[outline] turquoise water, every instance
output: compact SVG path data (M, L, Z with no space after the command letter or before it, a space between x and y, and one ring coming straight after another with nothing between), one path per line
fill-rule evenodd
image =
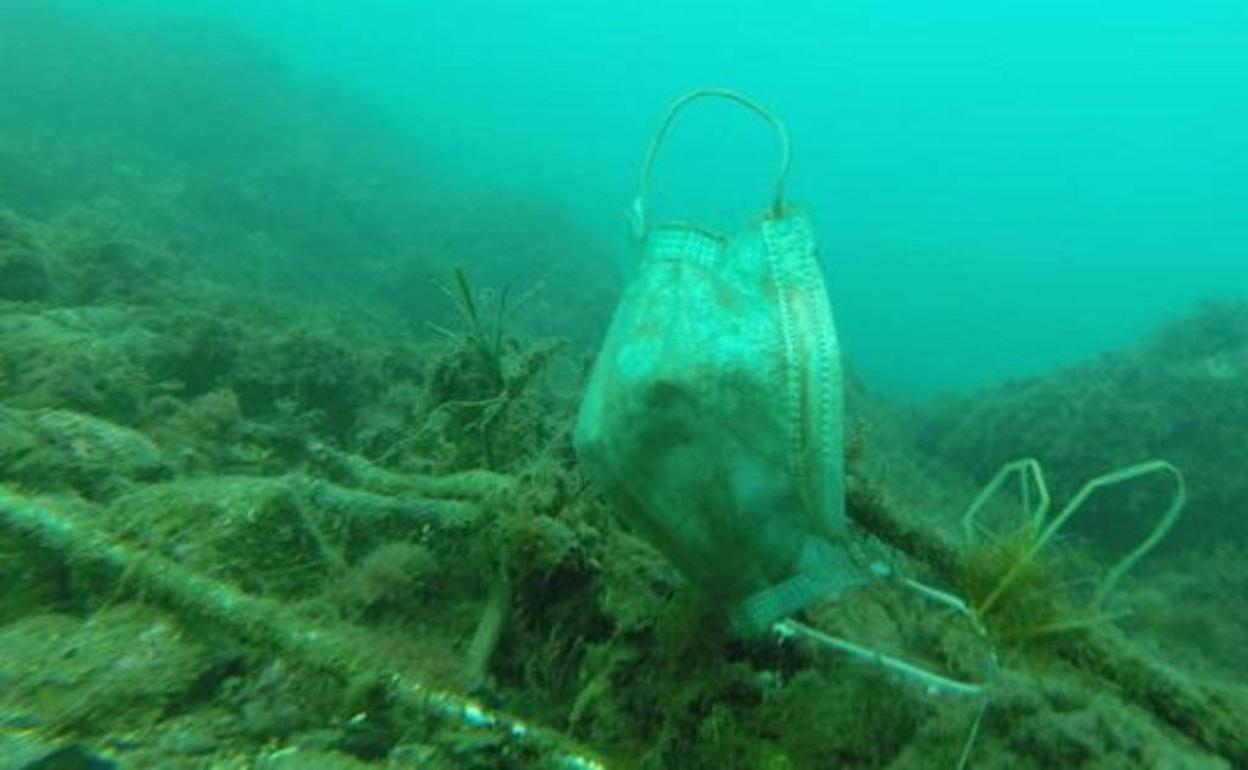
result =
M821 229L831 287L847 347L869 381L894 392L925 393L1032 373L1126 342L1199 298L1248 295L1248 110L1248 7L1238 2L928 2L850 3L783 2L591 3L546 3L487 2L456 6L391 2L266 4L264 11L240 12L261 36L278 42L297 67L359 93L398 118L451 175L553 197L610 243L620 243L641 149L670 99L706 84L741 88L786 118L795 141L794 197L812 207ZM708 109L672 148L659 189L671 194L663 207L732 225L757 210L773 156L767 135L725 110Z
M1203 298L1248 295L1248 219L1242 214L1248 192L1248 7L1232 0L1185 3L973 2L955 3L643 2L448 3L287 1L257 4L182 1L123 5L241 22L300 78L345 91L395 121L398 134L424 150L420 174L432 166L455 183L495 187L554 200L626 263L626 217L642 150L668 102L687 89L711 85L740 88L773 108L788 121L796 146L792 196L812 208L821 229L830 283L847 349L869 382L890 392L925 394L1039 372L1125 342ZM708 109L681 127L657 182L664 209L732 226L757 211L773 157L768 135L726 110Z

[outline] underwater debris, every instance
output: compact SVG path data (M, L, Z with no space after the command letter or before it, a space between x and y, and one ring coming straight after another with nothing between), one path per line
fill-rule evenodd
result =
M1062 581L1052 543L1032 557L986 612L1011 668L981 677L983 644L957 608L931 613L924 596L895 582L845 601L844 616L869 620L846 635L893 653L917 636L932 671L990 685L991 711L970 698L925 697L855 658L728 634L715 611L654 550L621 526L577 469L568 438L570 403L583 385L580 350L565 363L545 341L496 322L519 304L480 286L522 286L546 270L560 276L522 330L596 337L612 297L598 288L611 258L569 231L550 207L411 193L380 172L387 147L353 122L338 155L324 135L257 108L264 100L244 98L227 115L259 118L227 132L247 153L174 134L170 146L214 149L196 154L149 142L150 160L133 166L0 147L0 177L16 162L46 181L47 197L31 198L32 185L0 185L20 211L61 212L75 195L111 195L39 224L15 221L19 279L49 280L40 297L0 274L0 287L28 297L0 303L0 485L0 575L3 634L29 648L38 613L55 610L64 629L105 624L124 612L166 623L151 649L178 651L172 637L208 652L192 678L114 658L153 680L124 683L119 704L147 692L161 709L147 731L142 705L89 720L67 738L135 768L206 764L265 767L589 768L607 762L575 747L589 744L631 768L952 768L963 745L974 746L971 766L1226 767L1201 746L1234 747L1235 710L1209 681L1150 684L1158 653L1137 651L1108 623L1047 634L1034 646L1012 632L1047 626L1035 604L1013 600ZM1086 420L1101 437L1110 422L1188 442L1186 458L1146 443L1118 442L1093 465L1043 456L1054 480L1129 457L1163 455L1192 470L1190 494L1240 513L1238 475L1219 485L1197 482L1243 463L1241 453L1200 450L1203 438L1242 442L1242 322L1220 312L1199 330L1200 346L1174 341L1173 367L1146 365L1057 416L1040 401L983 447L986 477L1017 438L1043 446L1049 429L1030 420ZM969 565L976 552L900 515L967 499L942 450L907 456L909 435L888 436L890 456L915 474L883 478L890 494L909 496L871 529L901 550L897 570L983 600L1035 539ZM43 507L95 544L123 549L141 570L83 560L8 520L10 500ZM165 611L182 600L151 573L169 567L223 588L216 610ZM0 754L9 731L36 735L58 721L32 722L39 704L12 701L0 695ZM1152 407L1131 382L1157 383L1154 374L1180 378L1192 404L1171 410ZM548 727L564 759L502 726L500 712ZM448 718L406 705L399 681L425 685L408 695L452 692ZM432 341L410 334L440 297L449 294L447 332ZM263 75L258 84L228 76L220 84L232 94L280 93ZM108 704L103 675L69 694L93 705ZM103 62L115 48L78 45L72 54ZM1227 605L1216 598L1185 615L1188 623ZM186 68L176 70L179 94L197 98ZM858 521L873 515L856 495L848 514ZM48 649L47 679L74 669L54 660ZM1198 584L1210 573L1202 566L1175 577ZM435 290L426 273L446 269L451 281ZM4 130L39 133L39 121L22 121ZM134 715L145 731L90 729L120 726ZM355 179L333 178L330 163L350 167ZM169 159L182 159L193 173L178 179ZM1224 654L1236 654L1243 635L1228 634ZM1175 594L1151 584L1163 607ZM138 51L131 28L119 45ZM171 131L203 129L180 119ZM902 486L930 471L928 485Z
M1115 688L1121 695L1214 753L1239 764L1248 763L1248 723L1244 722L1235 703L1214 687L1183 674L1139 650L1107 624L1076 623L1052 630L1076 630L1080 633L1049 634L1045 650L1076 669ZM879 493L860 477L851 489L850 515L859 524L928 568L941 580L955 586L966 580L963 547L891 510ZM1154 472L1171 472L1172 465L1149 462L1093 479L1085 485L1086 494L1076 495L1064 510L1065 516L1053 519L1060 525L1070 518L1089 494L1106 485ZM1101 589L1109 587L1165 534L1185 500L1179 485L1174 498L1151 536L1109 573L1114 582L1102 583ZM1029 460L1007 464L971 505L963 522L973 530L980 507L1011 473L1019 473L1021 478L1041 479ZM1006 569L987 582L991 596L1017 564L1034 564L1035 553L1029 547L1021 552L1025 559L1014 558L1006 562ZM1041 536L1046 532L1036 525L1047 505L1024 503L1030 530ZM991 632L994 628L991 611L982 621ZM1034 488L1040 502L1048 499L1039 484ZM1016 586L1021 579L1017 573L1004 587ZM1045 598L1060 601L1062 597L1044 592ZM1044 588L1052 584L1042 581L1035 584ZM1104 599L1107 589L1097 594ZM1036 539L1025 541L1032 547Z
M1102 614L1105 599L1125 574L1144 556L1155 548L1169 534L1188 501L1184 476L1170 463L1159 460L1147 461L1098 476L1086 482L1050 521L1046 521L1051 497L1039 463L1029 458L1006 464L973 501L962 518L962 525L970 545L992 533L976 520L980 510L1011 473L1018 473L1020 480L1025 524L1014 536L1024 539L1024 549L990 592L978 602L975 609L980 616L986 616L1052 539L1098 490L1156 473L1170 474L1175 483L1173 498L1151 531L1111 569L1102 580L1088 609L1090 616ZM1036 634L1063 630L1064 626L1037 629ZM1034 507L1030 503L1031 494L1039 496Z

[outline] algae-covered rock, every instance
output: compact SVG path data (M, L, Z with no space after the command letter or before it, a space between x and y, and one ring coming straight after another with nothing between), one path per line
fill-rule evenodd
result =
M136 325L126 312L109 308L75 308L32 312L0 313L0 371L4 375L0 383L0 398L10 406L27 409L67 409L130 424L138 422L152 385L138 358L155 344L153 336Z
M52 282L45 259L42 254L30 247L0 241L0 299L19 301L38 301L46 299L52 291Z
M177 626L149 607L123 605L100 610L86 620L62 614L33 614L0 627L0 689L9 703L21 702L25 718L54 732L89 733L136 729L159 720L173 704L190 690L210 658L206 649L183 635Z
M52 293L53 283L47 259L33 233L30 225L11 212L0 209L0 300L8 300L26 302L47 300Z
M107 510L115 528L144 545L208 575L216 576L250 592L287 597L305 596L318 590L321 581L340 559L309 515L296 491L283 479L231 476L219 476L153 484L116 499Z
M1048 670L1043 678L1013 676L999 686L989 707L991 715L979 743L972 747L970 767L1010 767L1019 770L1057 767L1102 768L1189 768L1193 770L1229 770L1232 764L1197 747L1188 738L1158 723L1153 715L1111 693L1090 688L1089 683L1070 676L1067 672ZM923 760L923 739L912 744L898 768L930 767ZM1003 731L994 722L1009 726Z
M88 415L62 410L45 410L34 414L30 424L38 435L47 442L70 455L72 460L79 465L108 465L122 475L145 480L154 480L162 475L165 470L160 450L141 432Z
M0 407L0 478L11 478L15 465L38 446L38 440L23 413Z
M0 479L12 479L30 489L49 491L71 489L88 497L98 498L111 496L132 484L161 480L172 475L172 469L157 446L142 433L103 419L75 412L53 409L30 412L14 409L0 410Z

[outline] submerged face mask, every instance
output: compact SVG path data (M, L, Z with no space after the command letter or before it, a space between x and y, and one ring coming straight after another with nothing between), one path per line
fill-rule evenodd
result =
M624 293L594 367L575 430L575 447L589 476L603 488L621 516L632 523L694 583L728 607L737 628L751 634L799 610L810 601L867 581L868 571L853 558L852 533L844 515L842 377L838 345L809 219L785 205L784 182L789 164L789 140L781 122L749 98L727 90L703 90L685 96L674 104L647 151L633 215L642 253L638 273ZM781 168L770 210L761 220L727 237L689 223L648 223L645 208L650 167L674 118L690 102L709 97L726 99L747 108L774 126L781 143Z

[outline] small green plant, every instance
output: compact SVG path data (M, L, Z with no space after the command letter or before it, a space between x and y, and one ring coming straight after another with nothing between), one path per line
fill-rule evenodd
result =
M496 390L502 390L504 383L503 359L504 349L504 323L509 313L508 302L509 289L505 287L495 295L491 292L483 292L481 297L477 296L462 265L453 269L454 288L435 282L435 286L449 298L464 322L464 330L458 333L430 322L431 329L459 344L465 345L473 351L482 372Z
M453 348L435 362L431 371L428 388L439 424L458 435L476 435L481 441L476 457L460 459L471 467L497 468L507 460L508 450L495 446L500 435L509 433L505 423L513 403L522 397L527 386L545 367L554 346L526 348L505 332L506 321L541 287L537 286L512 303L507 288L500 291L475 291L463 267L455 267L451 287L434 283L452 302L462 320L462 328L457 331L430 323L430 328L453 343Z
M970 548L964 573L965 591L972 600L974 611L1003 641L1018 641L1096 624L1112 617L1105 609L1105 600L1125 574L1168 535L1186 505L1185 479L1176 467L1163 460L1147 461L1089 479L1052 519L1048 519L1051 499L1039 462L1029 458L1005 464L968 507L961 523ZM1076 606L1064 592L1058 573L1039 558L1056 535L1097 491L1153 474L1167 474L1174 480L1174 493L1167 508L1147 536L1106 573L1087 607ZM983 513L987 504L1014 474L1020 481L1022 524L1003 532L995 531L983 523Z

